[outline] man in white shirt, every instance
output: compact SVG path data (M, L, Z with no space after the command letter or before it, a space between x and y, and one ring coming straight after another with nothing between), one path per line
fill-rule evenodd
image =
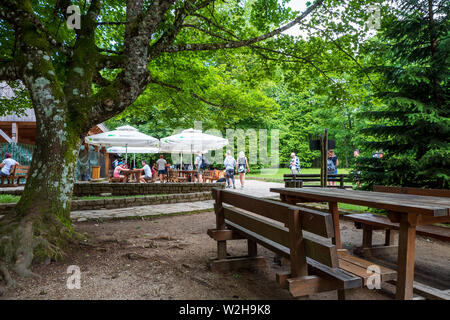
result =
M140 182L145 183L146 183L146 179L149 180L153 179L152 178L152 171L148 164L147 164L145 160L143 160L142 163L143 168L139 170L143 171L143 174L140 175L139 180Z
M5 158L3 161L0 165L0 176L3 177L9 176L11 172L12 167L16 165L20 165L18 162L11 158L11 154L7 153L5 154Z

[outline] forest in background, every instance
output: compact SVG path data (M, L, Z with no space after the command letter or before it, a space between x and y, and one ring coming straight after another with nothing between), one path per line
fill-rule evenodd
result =
M309 149L309 139L316 137L328 127L330 139L336 140L336 153L339 157L341 168L363 169L367 186L379 183L398 185L448 187L449 175L449 101L448 97L449 59L449 3L444 1L372 1L378 6L380 21L376 27L354 23L345 24L346 13L342 13L341 20L321 22L313 27L307 35L296 38L286 35L277 36L267 48L253 47L230 51L226 50L193 54L186 52L160 58L151 65L151 70L171 85L152 85L125 111L106 123L111 128L127 123L135 126L141 131L159 138L172 134L175 128L192 128L195 121L202 121L202 129L219 129L225 137L227 129L279 129L280 167L288 166L291 152L296 152L303 168L318 166L319 153ZM244 7L236 19L243 23L248 12ZM360 150L357 168L353 150ZM372 157L377 152L385 153L382 159ZM265 166L259 163L251 167L257 169ZM202 92L200 98L191 92Z

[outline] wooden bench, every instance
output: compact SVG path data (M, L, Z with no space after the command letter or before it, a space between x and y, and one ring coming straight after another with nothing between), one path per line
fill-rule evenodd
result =
M320 185L306 185L306 183L311 182L320 182L320 174L284 174L283 179L284 177L285 187L288 188L290 187L295 188L300 188L304 186L311 187L320 187ZM349 174L331 174L327 176L327 182L338 182L338 185L332 186L326 186L329 187L337 187L342 189L347 188L352 188L352 185L344 185L344 182L348 181Z
M355 252L361 255L368 257L376 253L396 252L398 247L394 243L394 237L391 230L399 230L399 223L392 222L386 217L368 213L363 213L359 214L346 214L343 219L354 222L356 228L363 230L363 235L362 246L357 248ZM384 192L402 194L410 194L426 196L450 197L450 190L440 189L426 189L403 187L374 186L373 192ZM445 241L450 241L450 228L443 227L432 225L424 225L416 227L416 234ZM373 245L372 240L374 230L385 230L385 240L383 245Z
M378 277L382 281L389 281L395 279L396 275L395 271L379 266L379 274L368 273L368 267L375 264L352 256L345 250L338 250L330 239L334 238L334 228L332 216L328 213L237 193L236 192L213 188L212 193L215 200L216 229L209 229L207 233L212 238L217 241L217 258L210 260L210 267L212 271L224 272L244 268L257 268L265 265L265 259L257 254L257 244L264 246L278 255L290 260L290 272L277 273L277 282L284 288L288 289L292 296L298 297L325 291L338 290L338 299L345 299L345 289L359 288L371 281L373 276ZM227 241L242 239L247 239L248 255L240 257L230 257L227 253ZM304 230L313 235L303 234Z
M187 178L182 176L180 176L179 172L176 170L169 169L168 174L167 181L170 182L186 182L187 180Z
M29 169L30 167L28 166L16 165L11 168L10 175L5 177L0 177L0 185L4 187L4 182L6 179L7 183L5 186L13 186L24 185L28 176ZM21 180L23 180L22 184Z
M203 176L203 181L206 182L212 183L218 180L220 176L220 170L206 170L208 171L204 171Z

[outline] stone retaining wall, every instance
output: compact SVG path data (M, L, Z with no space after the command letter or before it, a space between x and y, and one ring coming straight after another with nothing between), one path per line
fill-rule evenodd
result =
M225 183L147 183L145 184L141 183L76 183L74 187L74 196L80 197L84 196L105 194L105 193L113 195L130 195L165 194L179 194L184 193L207 192L211 192L212 187L223 188L225 187Z
M77 183L74 185L73 196L77 197L88 196L97 196L102 194L121 195L135 195L158 194L171 194L186 193L211 191L211 189L215 187L224 189L226 183L149 183L145 184L137 183L91 183L86 182L82 183ZM23 187L19 188L0 188L0 194L22 195Z
M111 199L111 198L88 200L73 200L71 209L72 211L83 210L111 209L129 207L149 205L185 202L203 201L212 199L212 193L208 191L206 192L183 193L177 194L155 195L141 196L122 198L117 198ZM15 204L0 204L0 215L4 215L11 212L14 208Z

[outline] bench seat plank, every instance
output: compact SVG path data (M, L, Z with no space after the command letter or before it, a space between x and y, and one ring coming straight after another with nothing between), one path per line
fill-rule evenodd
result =
M358 288L362 286L362 282L361 278L338 268L329 267L311 258L307 257L306 260L308 265L308 269L311 273L320 275L332 279L336 279L338 284L338 289L345 289ZM226 221L227 226L246 237L251 239L259 244L289 260L290 258L290 249L258 234L242 227L230 221Z
M232 208L223 207L226 225L231 222L247 230L251 231L283 246L289 248L289 230L285 227L271 223L253 215L248 214ZM337 261L337 249L333 244L313 238L305 234L304 233L303 238L305 247L306 255L314 259L331 267L337 267L335 261Z
M344 215L343 219L370 225L372 226L397 230L399 229L399 224L392 222L386 217L376 215L368 213L362 213L360 214L352 214ZM431 225L425 225L421 226L416 226L416 234L424 236L438 239L444 241L450 241L450 228L443 227Z
M339 267L364 279L364 285L368 284L367 283L367 279L372 275L369 273L367 273L368 268L373 265L377 266L380 270L380 277L382 282L390 281L396 279L397 272L393 270L366 260L351 255L345 251L338 251L339 259Z

